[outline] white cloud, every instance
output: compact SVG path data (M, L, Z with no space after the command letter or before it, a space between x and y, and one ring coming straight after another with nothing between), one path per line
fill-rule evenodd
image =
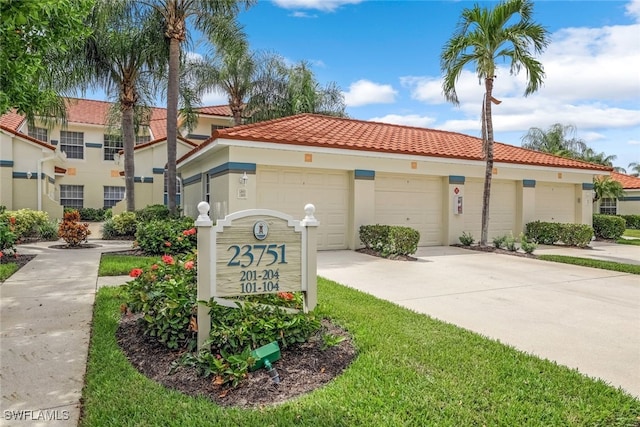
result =
M273 0L274 4L285 9L314 9L327 12L331 12L344 5L349 4L358 4L363 0Z
M390 85L378 84L365 79L354 82L350 86L348 92L343 92L345 98L345 102L348 107L362 106L370 104L391 103L395 102L397 91Z
M626 5L626 14L629 16L636 18L637 21L640 21L640 0L633 0Z
M389 114L382 117L375 117L368 119L371 121L395 124L407 126L419 127L423 127L425 128L431 126L435 122L434 118L427 116L421 116L416 114L404 115Z
M627 144L632 145L640 145L640 140L629 140L627 143Z
M202 105L207 106L224 105L228 104L228 96L222 92L216 91L211 91L203 94L202 99Z
M401 85L410 89L411 95L412 98L417 100L431 104L436 104L445 103L446 101L442 92L442 80L438 78L413 76L405 76L400 78Z
M581 137L584 141L589 142L601 140L606 139L606 136L601 133L595 132L586 132L581 134Z
M298 18L316 18L319 16L314 14L309 14L305 12L299 11L294 11L290 16Z

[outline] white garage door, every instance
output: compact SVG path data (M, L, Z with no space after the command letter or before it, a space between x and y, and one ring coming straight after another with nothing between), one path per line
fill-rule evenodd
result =
M381 224L407 226L420 231L420 239L419 246L442 245L442 182L440 178L431 178L408 175L395 175L377 174L375 180L375 222Z
M503 181L492 179L491 188L489 214L489 239L498 236L509 235L511 232L516 238L519 234L519 230L515 230L516 222L516 183L513 181ZM465 231L470 232L475 239L479 240L481 236L481 228L484 184L484 180L475 180L471 179L466 181L464 185L464 215Z
M288 168L275 168L257 167L257 196L258 208L273 209L290 215L296 219L302 219L304 215L304 206L308 203L313 203L316 208L315 216L321 222L318 231L318 249L324 250L341 249L347 249L348 204L349 198L349 181L347 172Z
M540 221L564 223L575 223L575 190L574 185L568 184L553 184L537 183L535 190L535 200L536 204L535 213L535 218Z

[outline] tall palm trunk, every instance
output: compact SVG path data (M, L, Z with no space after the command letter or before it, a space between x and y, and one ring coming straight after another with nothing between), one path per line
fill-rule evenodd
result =
M493 158L493 144L494 140L492 118L492 112L491 107L492 101L493 78L485 78L485 93L483 117L483 129L486 129L486 138L483 145L484 149L484 154L486 162L485 177L483 196L483 200L482 217L480 245L486 246L488 238L488 232L490 213L490 198L494 159Z
M135 140L134 123L134 109L132 104L123 104L122 109L122 125L124 152L125 185L126 199L126 207L127 211L131 212L135 211L135 202L134 179L135 172L134 153Z
M176 171L177 149L177 131L178 109L178 98L180 47L180 39L171 36L170 40L167 101L167 187L168 209L172 214L176 214Z

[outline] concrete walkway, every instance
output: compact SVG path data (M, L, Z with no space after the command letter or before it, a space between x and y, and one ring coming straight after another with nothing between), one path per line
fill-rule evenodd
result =
M419 248L416 262L391 261L350 251L322 252L318 254L318 275L322 276L402 306L476 332L541 357L550 359L593 377L597 377L640 398L640 278L634 275L505 255L473 251L454 247ZM580 253L597 253L611 260L626 262L640 260L640 247L616 245L616 253L606 251L611 248L595 242L595 250L583 249ZM577 250L569 248L549 248L548 251L567 254ZM548 252L543 247L540 253Z
M0 345L1 426L77 426L80 413L80 401L85 375L93 306L97 284L97 273L101 253L131 248L131 242L120 242L89 240L98 247L90 249L54 249L49 247L63 242L45 242L19 246L19 254L38 254L35 258L0 285Z

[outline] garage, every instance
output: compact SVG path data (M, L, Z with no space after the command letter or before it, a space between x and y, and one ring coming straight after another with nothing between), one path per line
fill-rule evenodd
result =
M574 185L568 184L553 184L537 183L535 190L535 218L540 221L564 223L575 223L575 189Z
M491 185L491 191L489 215L489 238L513 234L515 238L519 235L519 230L516 230L516 183L513 181L503 181L493 179ZM466 232L470 232L475 239L479 240L481 236L481 228L484 184L484 180L476 179L470 179L465 182L464 187L464 228Z
M349 220L348 208L349 204L349 180L347 172L337 171L291 168L271 168L258 166L257 171L257 207L276 210L290 215L296 219L302 219L304 215L304 206L308 203L313 203L316 208L316 218L321 222L318 231L318 250L324 250L347 249L347 232Z
M375 222L380 224L406 226L416 229L420 232L420 246L428 246L441 245L443 241L442 225L442 178L408 175L377 174L375 178Z

